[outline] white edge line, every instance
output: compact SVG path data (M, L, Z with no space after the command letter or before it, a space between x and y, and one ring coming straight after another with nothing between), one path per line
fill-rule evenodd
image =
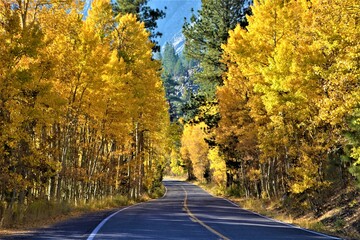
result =
M331 239L342 240L341 238L336 237L328 235L318 232L303 228L299 226L286 223L279 220L274 219L249 210L243 208L238 205L230 200L223 197L216 196L203 189L206 192L212 196L216 198L222 199L239 208L242 210L246 211L261 217L290 227L293 228L298 229L317 235L329 238ZM197 186L197 185L187 182L192 185ZM201 186L200 188L202 189Z
M165 193L164 194L160 199L166 198L165 197L167 194L168 190L166 186L164 184L165 189Z
M105 218L105 219L102 220L92 232L87 239L88 240L93 240L94 238L98 232L103 226L107 221L117 214L121 212L134 206L139 205L137 204L121 209Z
M100 222L97 226L91 233L87 239L88 240L92 240L94 239L96 235L106 222L114 216L119 213L133 207L147 202L142 202L144 203L140 203L136 204L123 208L112 214L107 217ZM166 195L168 190L167 189L165 186L165 191L164 195L160 199L165 198ZM149 200L151 201L158 200L156 199L152 199L154 200Z
M226 201L239 208L243 210L251 213L266 219L282 224L288 226L292 228L303 230L303 231L311 233L317 235L325 237L332 239L342 240L339 238L331 236L318 232L306 229L296 225L294 225L277 220L260 214L240 207L239 205L233 202L228 199L221 197L219 197L215 196L215 197L226 200Z

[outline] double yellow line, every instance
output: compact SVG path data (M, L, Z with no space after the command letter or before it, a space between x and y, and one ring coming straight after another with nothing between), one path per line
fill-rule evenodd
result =
M192 213L188 207L188 203L187 205L188 199L188 194L186 190L183 186L181 186L184 192L185 192L184 207L185 210L189 216L193 221L198 223L204 227L208 230L213 233L219 237L224 240L229 240L231 239L227 237L217 231L206 224L200 220Z

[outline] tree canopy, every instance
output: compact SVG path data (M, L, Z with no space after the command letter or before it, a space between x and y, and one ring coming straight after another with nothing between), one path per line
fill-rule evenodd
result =
M10 212L18 222L26 221L20 211L33 202L43 200L77 204L120 194L135 198L146 192L150 193L160 186L168 147L167 133L169 124L165 94L161 80L160 63L152 59L152 49L154 45L149 40L149 34L145 27L134 14L119 14L115 16L110 3L104 0L94 1L86 19L81 14L82 4L77 1L53 2L47 4L37 1L12 1L2 0L0 4L0 47L1 51L0 66L0 169L0 186L1 214ZM1 218L9 215L0 215Z

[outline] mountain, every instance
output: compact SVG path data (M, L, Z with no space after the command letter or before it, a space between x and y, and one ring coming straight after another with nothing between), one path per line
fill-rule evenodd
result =
M172 44L175 50L176 54L181 54L185 46L185 37L182 33L182 31L180 31L174 35L168 42Z
M197 13L197 12L201 7L201 0L149 0L148 5L154 9L158 8L166 12L166 16L164 19L158 20L158 31L164 35L159 39L158 38L159 43L162 48L164 47L166 42L172 43L177 53L179 53L183 50L184 46L185 39L182 33L182 27L185 22L185 17L188 22L193 13Z

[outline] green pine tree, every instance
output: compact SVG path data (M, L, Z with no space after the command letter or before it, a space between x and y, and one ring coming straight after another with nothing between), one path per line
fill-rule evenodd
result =
M222 75L225 70L225 65L220 61L222 53L221 45L225 43L229 36L228 31L235 28L238 23L241 23L244 27L246 23L245 15L247 11L244 6L245 0L202 0L202 9L200 9L198 17L193 16L190 21L184 25L183 32L187 41L185 49L185 54L188 58L198 60L200 64L200 70L196 77L197 83L199 83L201 87L201 92L211 98L213 98L217 86L222 84Z
M179 59L179 58L176 54L175 50L171 43L166 42L168 43L165 44L163 55L162 53L162 61L164 70L167 74L174 75L175 66L177 63Z

